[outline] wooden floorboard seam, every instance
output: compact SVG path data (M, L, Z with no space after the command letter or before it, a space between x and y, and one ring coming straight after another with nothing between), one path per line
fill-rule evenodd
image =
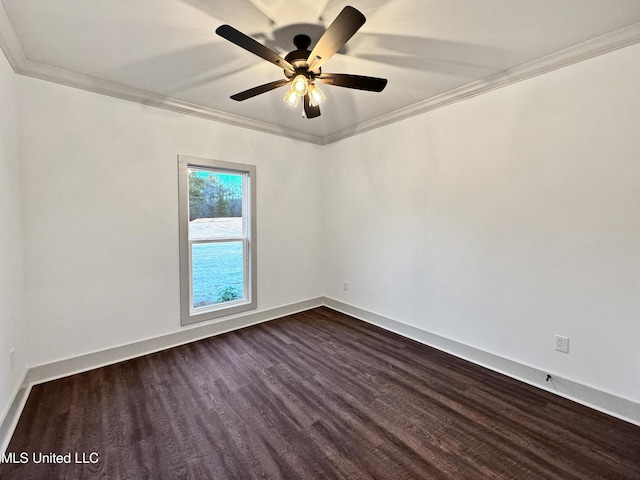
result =
M97 369L33 386L7 451L17 454L98 454L97 463L0 463L0 479L270 479L605 479L640 479L640 428L326 307L317 308Z

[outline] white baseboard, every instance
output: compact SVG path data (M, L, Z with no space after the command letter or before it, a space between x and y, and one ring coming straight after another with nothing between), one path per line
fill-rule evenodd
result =
M29 394L30 387L26 385L25 380L28 373L28 369L25 369L20 380L17 385L11 397L12 401L10 402L0 418L0 453L5 452L12 434L16 426Z
M0 453L5 452L32 386L41 383L127 360L224 333L314 308L324 304L324 297L311 299L267 310L240 314L230 319L193 327L188 327L174 333L107 349L32 367L25 372L24 379L12 398L5 415L0 424Z
M30 368L26 380L29 384L33 385L127 360L206 338L282 317L320 306L324 304L324 297L318 297L313 299L267 310L239 314L230 319L218 321L199 326L184 329L174 333L107 349Z
M640 426L640 404L577 382L567 378L493 354L481 350L434 334L366 310L329 298L324 297L325 306L427 345L515 379L558 395L583 405L631 423ZM551 381L546 381L547 373L552 376Z
M477 349L346 303L325 297L316 298L268 310L239 315L230 319L182 330L175 333L32 367L25 372L23 383L17 388L0 424L0 453L6 450L32 386L37 384L127 360L195 341L322 306L341 312L492 370L631 423L640 426L640 404L536 368ZM551 381L546 382L547 373L552 375Z

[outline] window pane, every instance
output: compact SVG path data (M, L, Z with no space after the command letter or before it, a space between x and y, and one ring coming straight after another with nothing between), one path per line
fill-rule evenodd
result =
M244 250L242 241L192 244L192 279L193 303L192 308L196 309L242 299L244 298Z
M189 168L189 240L195 240L219 238L240 237L244 234L243 223L243 185L244 175L203 169Z
M180 281L180 313L182 325L224 317L257 308L256 245L256 166L252 165L178 155L179 199Z

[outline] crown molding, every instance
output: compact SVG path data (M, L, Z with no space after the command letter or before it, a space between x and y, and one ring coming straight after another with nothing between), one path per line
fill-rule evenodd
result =
M0 46L13 69L16 73L142 104L223 123L318 145L326 145L379 128L500 88L640 42L640 22L619 29L524 64L454 89L447 92L324 137L297 131L231 114L188 102L147 92L123 85L68 71L27 59L4 8L0 1Z
M278 126L227 113L185 101L163 96L89 76L72 72L45 64L26 59L18 63L14 71L19 74L97 93L175 112L194 116L218 122L250 129L261 132L280 136L315 144L322 144L322 137L295 131Z
M9 63L15 72L18 73L20 67L26 60L26 56L18 39L12 26L8 16L1 1L0 2L0 48L3 52Z
M428 99L388 114L360 124L348 131L344 131L324 137L324 144L328 144L425 113L478 95L522 81L632 45L640 42L640 22L639 22L553 53L516 67L498 73L484 79L467 84L440 95Z
M72 72L28 59L16 35L10 20L0 0L0 47L15 73L89 91L175 112L199 117L218 122L314 144L320 145L324 143L322 137L302 132L298 132L278 126L238 116L188 102L155 94L119 84Z

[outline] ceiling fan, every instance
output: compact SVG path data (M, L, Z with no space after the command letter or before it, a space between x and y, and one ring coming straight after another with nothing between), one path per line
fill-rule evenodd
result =
M346 6L323 34L312 50L308 50L311 43L310 37L304 34L296 35L293 40L296 50L289 53L283 58L265 46L229 25L222 25L216 29L216 34L283 69L286 78L275 81L249 89L231 96L232 100L241 101L289 84L289 88L283 100L295 108L302 97L306 118L314 118L320 116L319 104L327 98L315 82L361 90L380 92L386 87L387 80L382 78L345 74L323 73L321 67L329 59L359 30L366 20L363 14L351 6Z

